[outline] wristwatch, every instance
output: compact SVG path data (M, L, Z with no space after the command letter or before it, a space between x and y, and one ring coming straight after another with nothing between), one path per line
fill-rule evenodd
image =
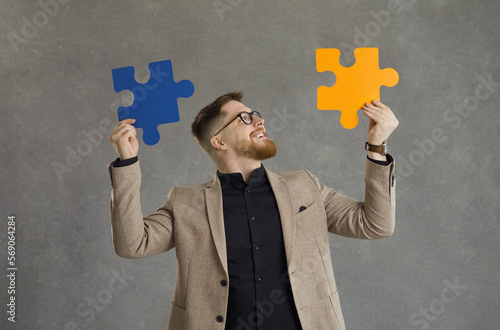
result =
M386 156L388 151L387 144L387 140L384 140L381 145L372 145L367 142L365 144L365 150L375 152L385 156L385 154Z

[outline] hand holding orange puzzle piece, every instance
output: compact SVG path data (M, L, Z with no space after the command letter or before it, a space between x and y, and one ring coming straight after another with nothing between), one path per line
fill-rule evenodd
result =
M354 55L356 60L355 64L350 67L344 67L339 62L340 54L340 50L333 48L316 49L316 64L318 72L331 71L336 75L336 82L332 87L322 86L318 87L317 92L317 106L319 110L340 110L341 114L340 121L342 126L347 129L351 129L356 127L358 123L358 117L357 112L366 102L371 102L375 99L380 101L380 85L392 87L398 83L399 77L397 71L391 68L379 69L379 49L374 48L358 48L354 50Z

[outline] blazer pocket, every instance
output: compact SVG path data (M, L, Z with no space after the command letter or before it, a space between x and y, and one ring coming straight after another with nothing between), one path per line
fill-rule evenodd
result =
M303 218L301 217L306 217L316 209L317 209L317 205L316 200L308 205L304 205L306 208L301 211L300 212L300 208L297 210L295 210L295 215L296 219Z
M186 329L187 315L187 311L176 304L172 301L171 303L168 324L167 328L170 329Z

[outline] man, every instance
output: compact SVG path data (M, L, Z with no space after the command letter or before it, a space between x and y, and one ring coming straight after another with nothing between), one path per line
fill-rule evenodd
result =
M212 158L218 170L212 181L193 187L174 187L161 207L153 214L143 218L140 202L141 173L137 157L138 143L132 118L120 121L109 138L120 157L108 165L112 186L110 211L114 248L119 257L140 258L154 255L176 248L177 275L173 299L170 306L168 329L345 329L330 257L328 232L349 237L372 239L390 236L393 232L395 219L394 159L385 153L385 142L399 123L389 107L376 100L363 106L363 113L369 117L367 147L365 201L359 202L323 185L308 170L279 173L269 172L260 161L276 155L276 146L266 135L264 121L258 111L253 111L241 103L242 92L232 92L218 98L199 112L192 125L192 133L206 153Z

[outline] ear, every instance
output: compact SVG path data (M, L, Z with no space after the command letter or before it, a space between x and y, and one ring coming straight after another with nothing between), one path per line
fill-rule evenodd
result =
M212 136L210 141L213 148L217 150L225 150L227 149L227 145L222 141L220 137L216 136Z

